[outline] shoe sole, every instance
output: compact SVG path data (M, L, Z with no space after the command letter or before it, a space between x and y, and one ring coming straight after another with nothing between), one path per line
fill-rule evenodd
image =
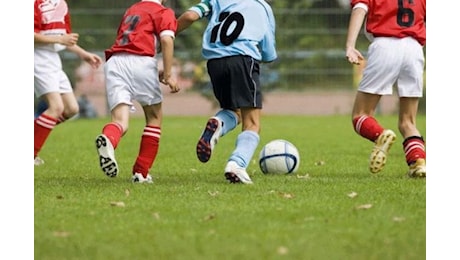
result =
M226 179L231 183L238 183L249 184L253 184L253 182L249 180L247 180L243 181L243 178L240 178L236 173L232 172L227 172L224 174Z
M219 126L219 121L216 119L210 119L207 123L205 130L202 135L197 144L196 149L197 158L202 162L205 163L210 159L212 151L211 146L211 140L214 134L217 130Z
M392 145L395 141L396 140L396 136L393 131L390 131L382 133L383 136L380 144L379 143L375 145L371 154L369 168L372 173L377 173L381 171L384 167L386 163L387 155Z
M111 146L110 142L105 136L101 135L99 135L96 139L96 141L95 141L98 154L99 154L99 161L100 167L105 174L109 177L116 177L118 173L118 166L116 160L110 156L109 149L113 149Z

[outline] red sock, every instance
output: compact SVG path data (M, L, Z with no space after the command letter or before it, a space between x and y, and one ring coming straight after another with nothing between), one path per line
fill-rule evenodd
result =
M53 129L57 123L58 120L52 117L42 114L41 115L37 117L34 121L34 158L36 157L43 146L50 133Z
M384 127L383 129L376 120L375 118L369 116L363 115L361 116L355 117L353 120L353 125L356 132L363 137L373 142L377 139L380 134L384 131Z
M113 122L112 122L105 125L102 131L102 133L108 137L111 142L114 149L116 149L117 146L123 134L123 129L121 125L117 123Z
M423 137L417 136L412 136L407 138L406 138L403 143L403 147L405 154L407 164L409 165L415 162L418 158L426 159L425 144Z
M133 173L141 173L145 179L156 157L159 147L159 143L161 135L161 128L156 126L146 126L142 135L141 140L139 153L135 163L133 167Z

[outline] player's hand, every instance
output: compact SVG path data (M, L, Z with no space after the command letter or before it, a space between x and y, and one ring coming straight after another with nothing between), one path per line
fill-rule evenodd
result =
M78 42L79 34L75 33L71 33L69 34L65 34L61 35L59 43L66 46L72 46L76 44Z
M159 74L160 82L164 84L169 86L171 90L170 93L176 93L180 91L180 88L175 80L170 76L167 76L165 79L163 71L160 71Z
M162 83L167 85L169 86L171 90L170 93L176 93L180 91L180 88L177 83L176 80L175 80L170 77L171 78L165 79L164 80L163 78Z
M361 61L365 60L364 59L363 55L357 50L355 48L351 48L351 47L346 49L346 57L349 62L353 64L360 65Z
M82 59L89 63L92 67L93 69L97 69L102 63L102 59L97 55L92 53L86 52Z

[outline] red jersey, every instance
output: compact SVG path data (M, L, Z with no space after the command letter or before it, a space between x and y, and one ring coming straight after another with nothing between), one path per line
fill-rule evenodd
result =
M174 37L177 29L177 21L173 10L162 5L158 1L144 0L134 4L127 9L118 28L116 40L110 49L105 50L106 61L115 53L124 52L145 56L155 56L157 44L155 39L159 39L162 34L166 33Z
M426 28L425 24L426 18L426 0L351 0L352 9L358 3L366 4L368 8L366 26L366 31L370 33L375 37L395 37L399 38L408 37L412 37L418 41L423 47L426 42Z
M35 0L34 5L34 32L43 34L47 35L52 34L63 34L71 32L71 26L70 17L66 1L62 0Z
M71 25L70 16L67 4L65 0L34 0L34 32L39 34L48 35L60 35L72 32L71 31ZM62 50L66 48L66 46L56 43L54 44L50 43L46 44L42 43L34 43L34 50L42 49L50 51L57 52Z

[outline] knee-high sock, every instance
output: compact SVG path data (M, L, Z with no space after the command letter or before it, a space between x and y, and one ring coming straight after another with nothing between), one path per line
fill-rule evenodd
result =
M159 143L161 135L161 128L156 126L146 126L142 135L141 140L139 152L138 156L133 167L133 173L141 173L145 179L155 160L159 147Z
M223 136L232 130L236 127L238 123L238 119L236 113L230 110L226 110L224 109L217 112L215 116L219 118L222 122L222 127L221 136Z
M123 130L121 125L117 123L113 122L112 122L105 125L102 131L102 133L108 137L111 142L115 150L118 145L119 141L120 141L123 134Z
M365 138L373 142L377 139L380 134L384 131L384 128L380 126L376 119L372 117L364 115L353 118L353 124L354 130L360 135Z
M423 137L419 136L413 136L406 138L403 142L403 147L405 154L407 164L409 165L413 163L418 159L420 158L422 159L426 159L425 144Z
M229 161L234 161L240 166L244 168L248 166L251 159L259 143L260 137L256 132L247 130L240 133L237 138L236 143L236 147L228 160Z
M58 121L58 119L42 114L41 113L34 121L34 158L36 157L43 146L46 140L53 129L56 125Z

